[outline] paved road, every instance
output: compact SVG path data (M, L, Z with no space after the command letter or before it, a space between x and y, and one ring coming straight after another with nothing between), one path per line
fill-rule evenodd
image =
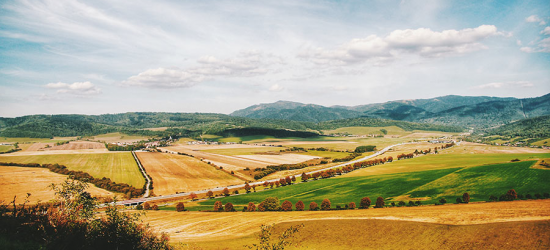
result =
M218 187L204 190L192 191L188 192L162 196L150 197L146 198L149 194L149 189L146 190L146 197L144 194L144 198L132 200L117 202L117 205L129 204L134 202L141 202L159 200L181 197L185 197L190 195L190 193L201 194L205 194L209 191L222 191L225 187ZM364 161L366 160L383 154L392 148L398 146L408 144L413 144L414 142L410 143L402 143L389 146L371 155L363 157L359 159L347 162L337 165L313 171L307 172L307 174L310 174L323 171L330 169L337 168L358 162ZM266 181L270 182L274 181L278 181L280 179L270 179L272 180L267 180L250 183L248 185L261 185ZM245 184L241 184L237 185L228 186L227 188L244 188ZM136 161L140 167L140 169L143 169L137 158L133 152L132 152L136 158ZM177 152L166 150L163 150L167 153L172 153L177 154ZM301 177L301 174L299 174L294 177ZM147 176L147 181L149 184L149 179ZM298 182L296 184L300 184L303 182ZM146 174L143 175L148 176ZM149 187L149 185L146 186Z

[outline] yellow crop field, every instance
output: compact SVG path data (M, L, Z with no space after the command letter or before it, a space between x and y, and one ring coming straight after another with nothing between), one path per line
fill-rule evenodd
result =
M173 194L177 192L182 192L200 190L226 186L243 183L243 181L221 170L216 169L212 166L192 157L173 154L145 152L136 152L137 155L147 172L153 178L154 194L161 195Z
M47 169L43 168L14 167L10 166L0 166L0 186L2 187L0 190L0 201L7 203L13 201L14 196L17 196L16 203L18 204L24 202L27 193L30 193L29 202L34 203L41 201L43 202L51 200L54 196L54 192L49 187L50 184L54 183L58 184L67 179L67 176L51 172ZM112 197L114 193L96 187L90 184L88 192L90 192L93 196Z
M96 178L106 177L116 182L129 184L137 188L142 188L145 182L133 157L130 152L113 152L111 153L77 154L55 154L33 155L10 156L9 154L0 155L0 162L30 163L49 164L56 164L64 165L71 170L87 172Z

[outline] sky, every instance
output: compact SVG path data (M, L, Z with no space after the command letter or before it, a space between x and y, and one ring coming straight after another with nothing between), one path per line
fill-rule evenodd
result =
M405 99L422 99L448 95L513 97L522 98L541 96L550 92L550 4L549 0L535 1L325 1L321 0L233 1L166 1L162 0L94 1L53 0L41 1L0 1L0 117L11 117L36 114L97 114L135 112L195 112L228 113L256 104L284 100L328 106L341 105L351 106Z

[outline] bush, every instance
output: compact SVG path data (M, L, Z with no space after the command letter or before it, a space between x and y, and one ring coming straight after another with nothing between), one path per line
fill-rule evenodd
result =
M152 210L159 210L159 208L157 204L155 204L152 206Z
M517 199L517 192L513 189L511 189L507 191L506 196L506 200L508 201L512 201L516 199Z
M258 211L262 212L266 211L266 208L264 202L261 202L258 206Z
M391 206L394 207L396 206L395 202L391 202Z
M321 208L322 210L326 211L330 210L331 206L331 203L329 199L325 199L322 201Z
M550 198L550 194L548 193L543 193L543 197L546 198Z
M235 210L233 206L233 204L228 202L228 203L225 204L225 212L234 212Z
M315 211L319 210L318 205L316 202L311 202L309 206L309 210L311 211Z
M418 206L422 205L422 202L419 200L415 202L415 205Z
M383 197L378 197L376 203L375 208L382 208L386 205L385 204Z
M408 204L408 206L415 206L415 205L413 201L409 201Z
M439 201L439 203L443 204L447 203L447 200L445 198L441 198Z
M531 194L526 194L525 198L528 199L532 199L533 197L532 198Z
M214 195L212 191L208 191L206 194L207 197L212 198L213 198Z
M293 206L291 202L287 200L288 201L284 201L282 204L282 206L281 206L283 211L292 211L292 206Z
M185 207L183 202L179 202L176 206L176 211L179 212L185 211Z
M462 203L462 198L458 197L456 199L456 203L458 204Z
M355 209L356 207L356 206L355 202L350 202L348 208L349 209Z
M143 209L146 210L151 210L151 205L150 207L149 203L145 202L144 204L143 202Z
M368 209L370 207L371 203L371 201L369 197L363 197L360 202L360 209Z
M228 188L224 188L223 190L223 194L227 197L228 196L230 196L230 192Z
M407 204L403 201L399 201L398 204L398 206L404 206Z
M274 197L267 197L262 203L264 204L265 210L266 211L279 211L280 209L279 201L278 198Z
M489 201L493 202L498 201L498 198L496 196L492 195L489 197Z
M536 193L535 196L536 199L541 199L542 197L542 195L538 193Z
M298 201L295 206L296 207L296 211L304 211L305 206L303 202L302 201Z
M216 201L214 204L213 210L216 212L220 212L223 211L223 206L221 202L222 201Z
M139 203L136 207L136 210L143 210L143 206L140 204Z
M469 203L470 199L470 197L468 193L464 193L462 199L463 202L465 203Z
M246 209L246 211L250 212L254 212L256 209L256 207L254 203L253 202L249 202L247 207L245 207Z

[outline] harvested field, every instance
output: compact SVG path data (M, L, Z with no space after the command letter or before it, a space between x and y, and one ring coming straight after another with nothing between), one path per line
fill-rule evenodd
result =
M19 154L24 152L19 152L12 154L4 155L0 155L0 162L32 163L47 164L56 164L64 165L71 170L87 172L96 178L106 177L116 182L129 184L137 188L143 188L145 181L131 153L129 152L98 153L80 154L69 154L65 151L56 151L38 152L41 153L51 153L49 154L25 155ZM60 152L56 154L50 154L54 152Z
M306 211L284 212L262 212L244 213L240 212L228 213L192 212L179 213L168 211L151 211L144 220L157 230L169 233L171 241L196 242L207 241L213 239L220 240L235 239L246 236L259 231L260 224L270 224L275 222L313 221L330 219L337 221L345 219L361 220L370 219L398 221L424 222L451 225L473 225L500 222L508 222L550 220L550 200L532 200L524 201L485 203L477 203L454 205L409 207L376 209L333 211ZM335 227L330 227L322 231L326 237L338 230L329 230Z
M451 148L442 153L449 154L506 154L529 153L550 153L550 150L546 149L533 148L525 147L514 147L498 146L494 146L483 144L474 143L466 142L462 142L460 146Z
M6 152L12 149L14 149L14 146L8 145L0 145L0 152Z
M161 195L173 194L177 192L184 192L214 188L238 184L242 184L243 181L221 170L217 170L212 166L191 157L179 155L163 153L139 152L135 152L149 175L153 178L154 184L154 194Z
M267 163L271 165L288 164L294 164L299 163L313 159L319 158L321 157L317 157L303 154L296 154L288 153L290 154L272 155L239 155L236 157L244 158Z
M2 187L0 190L0 201L4 201L4 203L11 202L16 194L17 198L16 203L22 203L28 193L32 193L28 200L32 203L35 203L39 201L48 201L54 198L54 192L48 187L52 183L61 183L68 178L67 176L51 172L47 169L41 168L13 167L9 166L0 166L0 186ZM96 187L90 184L88 192L89 192L94 196L112 197L114 193Z
M88 139L94 141L109 143L114 143L118 142L125 143L130 143L137 142L148 139L149 138L144 136L140 136L126 135L121 133L115 132L117 133L110 133L101 135L97 135L92 137L87 137L83 139Z
M106 152L108 151L103 143L96 142L80 141L73 141L66 144L56 146L55 143L34 143L24 151L42 151L63 150L86 150L103 149L102 152Z

